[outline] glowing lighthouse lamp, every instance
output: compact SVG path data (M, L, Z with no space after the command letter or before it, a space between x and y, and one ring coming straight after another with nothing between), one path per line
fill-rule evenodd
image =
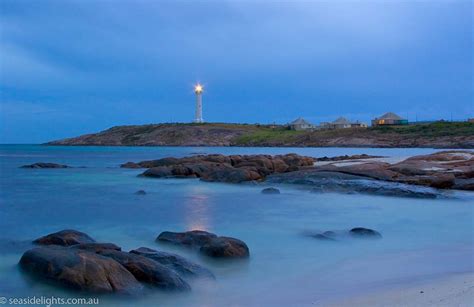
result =
M194 91L196 95L196 104L195 117L194 122L197 123L203 123L202 110L202 98L203 86L199 83L195 85L194 90Z

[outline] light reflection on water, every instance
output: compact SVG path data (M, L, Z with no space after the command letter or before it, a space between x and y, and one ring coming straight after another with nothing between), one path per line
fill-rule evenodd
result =
M186 230L210 230L211 221L212 217L209 211L209 203L208 205L209 198L206 194L206 188L203 186L193 186L189 188L189 194L187 194L188 200L185 204L184 211L186 222Z
M192 282L193 292L188 294L168 294L154 291L128 302L109 297L102 298L103 305L144 306L156 305L173 306L274 305L302 305L386 285L452 272L472 271L474 236L473 213L474 197L472 193L453 192L454 199L413 199L360 195L316 194L291 186L280 186L281 195L262 195L262 185L235 185L203 182L195 179L150 179L136 177L141 171L116 168L121 163L170 156L186 156L196 148L147 148L0 146L0 294L7 293L12 296L45 295L77 295L39 283L29 281L20 274L16 264L27 244L23 243L44 234L66 228L76 228L86 232L100 241L116 243L126 250L144 246L178 253L210 268L218 278L215 282L197 280ZM200 229L242 239L250 246L251 258L246 262L226 263L202 258L194 251L157 243L154 238L162 231L181 231ZM199 152L248 153L277 153L294 152L321 156L365 153L398 156L430 153L431 149L362 149L226 148L199 148ZM385 236L379 241L344 240L337 242L320 242L302 235L306 231L345 230L357 226L374 228ZM40 161L88 166L83 169L51 170L36 170L18 169L20 165ZM143 188L148 195L138 196L133 193Z

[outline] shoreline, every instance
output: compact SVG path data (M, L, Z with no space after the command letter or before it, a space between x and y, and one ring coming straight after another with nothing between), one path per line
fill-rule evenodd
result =
M455 273L409 281L408 284L402 284L384 289L375 289L371 292L353 295L345 298L328 301L324 306L336 306L340 307L359 306L452 306L471 306L474 301L474 271L469 272Z
M152 145L148 144L140 145L112 144L66 144L44 143L37 144L1 144L4 145L34 145L58 147L62 146L69 147L141 147L174 147L178 148L183 147L190 147L203 148L208 147L217 148L221 147L226 148L353 148L362 149L366 148L368 149L372 148L383 149L410 149L414 148L442 150L474 150L474 146L466 146L462 147L450 146L401 146L359 145L351 144L335 146L334 145L320 146L294 145L296 144L282 145L274 145L266 144L262 145L254 144L244 145L240 144L236 145L232 144L228 145L214 145L210 144L200 145L193 144L173 145Z

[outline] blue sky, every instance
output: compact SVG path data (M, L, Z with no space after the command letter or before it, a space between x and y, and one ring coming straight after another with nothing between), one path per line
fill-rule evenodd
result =
M301 115L314 123L331 120L342 115L354 120L366 121L387 111L393 111L412 120L424 120L474 117L473 88L473 9L471 1L220 1L65 1L1 0L0 8L0 143L33 143L98 131L116 125L191 121L194 113L193 83L200 81L205 85L204 102L204 119L211 122L286 123Z

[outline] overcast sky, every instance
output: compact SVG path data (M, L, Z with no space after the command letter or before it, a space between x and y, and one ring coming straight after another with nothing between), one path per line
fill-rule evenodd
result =
M257 1L79 1L42 1L0 0L0 143L34 143L99 131L115 125L192 121L194 114L194 100L192 85L199 80L204 84L204 120L212 122L285 123L301 116L315 123L332 120L339 116L366 121L387 111L393 111L411 120L460 119L474 117L473 86L473 9L471 1Z

